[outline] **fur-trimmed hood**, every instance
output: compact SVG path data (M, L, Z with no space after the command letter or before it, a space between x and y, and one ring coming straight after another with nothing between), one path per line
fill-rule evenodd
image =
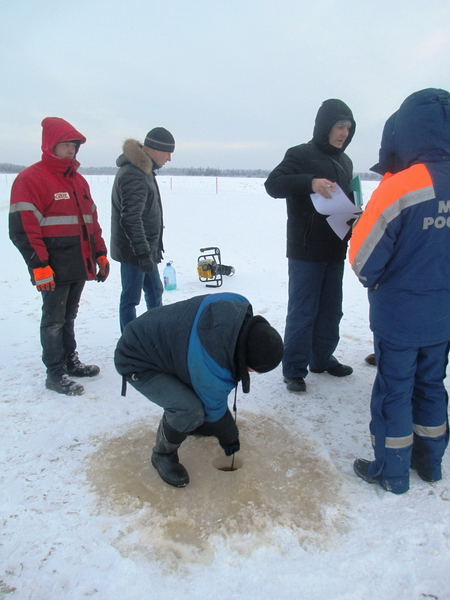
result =
M116 166L120 167L127 163L131 163L132 164L141 170L147 175L158 166L153 161L146 153L143 148L143 144L137 140L129 138L124 141L123 148L123 154L119 156L116 162Z

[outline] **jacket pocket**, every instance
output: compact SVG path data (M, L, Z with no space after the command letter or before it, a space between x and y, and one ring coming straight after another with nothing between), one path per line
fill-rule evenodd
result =
M61 283L75 281L86 280L87 276L81 249L80 241L78 236L66 236L62 237L45 238L45 242L49 255L49 263L55 274L55 283Z

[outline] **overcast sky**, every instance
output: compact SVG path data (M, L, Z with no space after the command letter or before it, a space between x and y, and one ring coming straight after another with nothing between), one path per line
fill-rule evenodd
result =
M175 137L176 148L171 160L174 167L206 167L256 169L272 169L281 161L287 148L310 140L317 109L326 98L340 98L351 107L357 124L356 134L347 151L357 171L367 171L377 160L383 124L409 94L426 87L450 88L450 2L443 0L174 0L168 2L149 0L81 0L66 2L59 0L0 0L0 162L28 165L40 159L41 120L48 115L67 119L88 138L78 157L83 166L113 166L126 137L143 140L147 131L155 126L167 127Z

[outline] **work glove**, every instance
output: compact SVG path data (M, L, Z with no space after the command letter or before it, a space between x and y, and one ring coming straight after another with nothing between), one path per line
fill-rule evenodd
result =
M234 442L230 444L226 444L220 441L220 439L219 438L219 443L227 456L230 456L236 452L240 451L240 443L238 437Z
M218 440L226 455L229 456L240 450L239 433L238 429L229 409L226 412L222 418L215 422L205 422L202 427L206 429L209 433L209 435L214 435Z
M33 269L33 275L36 287L38 292L49 291L54 291L55 287L54 272L48 264L46 267L41 267Z
M99 267L99 271L97 273L96 278L98 282L104 282L107 278L109 274L110 270L110 264L106 256L102 255L98 257L97 257L96 261Z
M151 255L145 255L143 256L138 257L140 270L144 272L145 273L149 273L153 271L154 265L154 264L150 256Z

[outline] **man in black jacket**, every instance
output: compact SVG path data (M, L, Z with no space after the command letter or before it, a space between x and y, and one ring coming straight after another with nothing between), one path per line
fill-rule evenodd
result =
M315 210L310 195L317 192L330 202L337 183L345 194L350 195L349 186L352 176L352 162L344 152L353 137L356 125L351 111L345 103L336 99L324 101L317 114L312 140L307 143L288 149L283 160L271 173L265 183L266 190L273 198L286 198L288 219L287 224L287 253L289 272L289 297L284 344L283 375L288 390L292 392L306 392L305 378L309 370L316 373L326 372L337 377L349 376L353 371L351 367L339 363L333 354L339 340L339 324L342 317L342 281L348 238L341 239L330 226L325 215L320 214Z
M115 161L119 169L116 175L112 192L111 237L111 257L121 263L122 289L119 312L121 332L127 323L136 318L136 307L140 302L143 289L147 310L161 306L163 289L157 265L161 262L164 249L162 240L163 228L163 214L160 194L154 171L161 168L170 160L175 144L172 134L162 127L156 127L148 133L143 144L133 139L127 139L123 146L123 154Z

